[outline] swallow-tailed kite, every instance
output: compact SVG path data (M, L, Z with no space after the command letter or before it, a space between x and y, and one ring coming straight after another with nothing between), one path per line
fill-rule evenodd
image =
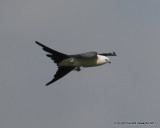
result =
M36 43L42 47L44 51L48 52L49 54L46 55L46 56L51 58L58 66L58 70L54 76L54 78L49 82L45 85L47 86L58 80L73 70L79 71L81 70L80 67L90 67L102 65L106 63L111 63L108 57L106 56L116 56L116 54L115 52L111 53L103 53L99 54L96 52L88 52L80 54L73 55L69 55L62 53L61 53L50 48L44 45L39 42L35 41Z

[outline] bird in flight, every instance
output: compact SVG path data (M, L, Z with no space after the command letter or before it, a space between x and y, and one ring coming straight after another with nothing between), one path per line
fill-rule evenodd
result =
M106 56L116 56L116 54L115 52L111 53L103 53L99 54L96 52L88 52L80 54L70 55L65 54L54 50L48 47L37 41L34 42L39 45L43 48L43 50L49 53L49 54L45 55L50 58L57 64L58 68L58 69L52 80L45 85L47 86L58 80L63 77L67 74L73 70L79 71L82 69L79 67L90 67L102 65L107 63L111 63L110 59Z

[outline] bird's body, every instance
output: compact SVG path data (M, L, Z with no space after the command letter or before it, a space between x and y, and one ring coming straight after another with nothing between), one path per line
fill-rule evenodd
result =
M58 66L74 67L82 67L80 66L85 67L90 67L97 66L107 63L107 62L110 63L109 60L109 58L101 55L98 55L92 58L80 58L72 57L65 59L58 64Z
M79 71L81 70L80 67L90 67L102 65L106 63L111 63L108 57L106 56L115 56L117 55L113 52L114 53L105 53L99 54L96 52L89 52L80 54L72 55L67 55L54 50L36 41L36 43L42 47L43 47L43 50L49 53L51 53L46 55L51 58L58 66L58 70L56 74L55 74L53 79L48 83L45 85L48 85L56 81L61 78L67 74L71 71L75 69L75 70Z

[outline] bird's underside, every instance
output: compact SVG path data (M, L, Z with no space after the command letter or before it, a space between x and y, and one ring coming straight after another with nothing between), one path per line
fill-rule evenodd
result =
M36 43L42 47L44 51L50 53L45 56L49 57L57 64L58 68L58 69L52 80L45 85L47 86L58 80L73 70L79 71L81 70L80 67L87 67L98 66L106 63L110 63L109 58L105 56L116 56L115 52L111 53L105 53L99 54L96 52L90 52L79 54L73 55L69 55L62 53L61 53L50 48L44 45L39 42L35 41Z

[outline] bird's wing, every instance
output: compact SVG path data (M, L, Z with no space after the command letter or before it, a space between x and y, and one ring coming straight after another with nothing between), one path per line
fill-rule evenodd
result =
M90 58L97 57L97 52L87 52L85 53L73 55L72 56L79 58Z
M35 41L35 42L43 48L43 50L49 53L50 53L52 54L47 54L47 56L51 58L54 62L58 64L58 63L67 58L69 58L69 56L67 55L54 50L44 45L39 42Z
M102 53L99 55L110 56L117 56L115 52L111 53Z
M58 70L54 76L54 77L51 81L46 84L46 86L47 86L58 80L67 74L75 68L76 67L58 67Z

